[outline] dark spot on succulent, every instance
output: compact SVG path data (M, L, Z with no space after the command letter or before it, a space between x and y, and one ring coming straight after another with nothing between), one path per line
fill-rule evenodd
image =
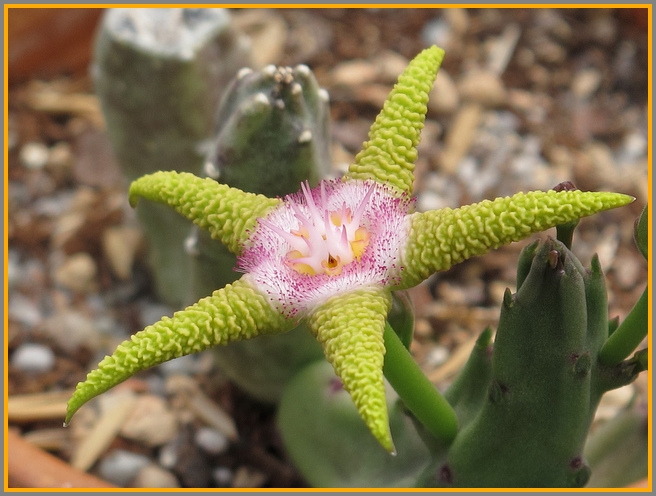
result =
M440 466L438 473L438 477L440 482L446 485L451 485L453 482L453 474L451 468L447 464Z
M329 392L332 394L339 393L337 392L343 391L343 385L342 381L338 378L332 378L329 384Z
M570 181L565 181L560 183L553 188L553 190L558 192L563 191L573 191L579 189Z

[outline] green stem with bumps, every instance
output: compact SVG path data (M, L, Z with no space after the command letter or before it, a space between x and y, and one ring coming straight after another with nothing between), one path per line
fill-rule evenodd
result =
M640 298L625 319L606 341L601 350L599 356L599 360L601 364L610 366L618 364L627 357L637 347L647 334L648 330L647 322L648 308L648 288L646 288Z
M384 341L386 351L383 370L385 376L406 406L426 428L431 433L438 439L448 445L452 442L458 432L458 423L455 411L448 402L428 379L403 344L391 326L387 322L384 333Z

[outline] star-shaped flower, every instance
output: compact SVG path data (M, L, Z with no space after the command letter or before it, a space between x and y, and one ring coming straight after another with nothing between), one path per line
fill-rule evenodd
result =
M368 140L343 179L322 182L315 190L301 184L301 192L277 200L249 193L186 173L160 172L140 178L130 186L130 200L133 204L141 197L169 205L210 233L238 256L238 268L245 274L237 281L137 333L108 356L78 386L68 405L67 421L87 401L142 370L174 358L259 335L287 332L305 319L371 432L387 450L394 451L388 424L383 378L384 343L383 334L393 291L413 287L437 271L445 270L454 264L551 227L631 202L633 198L622 194L573 191L528 192L457 208L416 213L411 193L420 132L423 127L428 94L445 52L435 46L420 53L403 72L371 129Z

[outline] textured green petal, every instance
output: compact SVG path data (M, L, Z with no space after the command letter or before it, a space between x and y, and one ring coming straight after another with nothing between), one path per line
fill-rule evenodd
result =
M234 253L239 254L243 243L247 240L249 230L255 227L258 216L262 217L273 207L279 204L280 200L245 192L219 183L209 178L202 179L189 173L180 173L173 171L163 171L144 176L131 183L129 195L130 203L134 206L140 197L153 201L167 204L202 228L208 230L214 239L218 239Z
M99 363L98 368L89 373L85 381L78 383L75 391L68 403L66 424L79 408L90 399L104 392L138 372L172 359L238 340L248 339L259 335L260 331L268 333L284 332L290 329L293 324L273 309L267 299L241 279L177 313L171 318L165 316L158 322L147 327L119 345L111 356L107 356Z
M635 198L621 194L604 192L552 191L519 193L511 197L499 198L492 201L488 200L453 210L448 208L411 215L408 244L402 255L403 266L402 281L398 288L409 288L419 283L436 271L446 270L455 264L506 244L523 239L534 233L602 211L631 203Z
M412 60L392 90L369 132L369 139L355 158L355 163L350 166L346 179L372 179L382 183L388 183L405 192L412 192L415 163L417 156L417 148L427 109L428 95L433 85L435 77L444 57L444 51L436 46L423 51Z
M389 428L383 376L383 362L385 351L383 336L387 314L391 306L391 294L385 289L378 287L368 287L332 297L309 317L309 326L322 345L327 359L332 364L344 387L350 394L361 416L373 434L385 449L393 453L394 449Z

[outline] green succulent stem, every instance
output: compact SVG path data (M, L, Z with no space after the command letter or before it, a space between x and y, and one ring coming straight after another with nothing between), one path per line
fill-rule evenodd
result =
M458 431L458 423L455 411L434 385L429 380L412 357L388 322L384 332L384 340L386 352L383 369L384 375L407 407L432 435L447 445L452 442Z
M572 250L572 244L574 232L579 223L579 219L571 222L561 224L556 226L557 234L557 239L563 243L568 249Z
M610 366L618 364L632 353L648 333L648 289L646 287L638 301L620 325L611 335L604 344L599 355L599 360L601 364Z

